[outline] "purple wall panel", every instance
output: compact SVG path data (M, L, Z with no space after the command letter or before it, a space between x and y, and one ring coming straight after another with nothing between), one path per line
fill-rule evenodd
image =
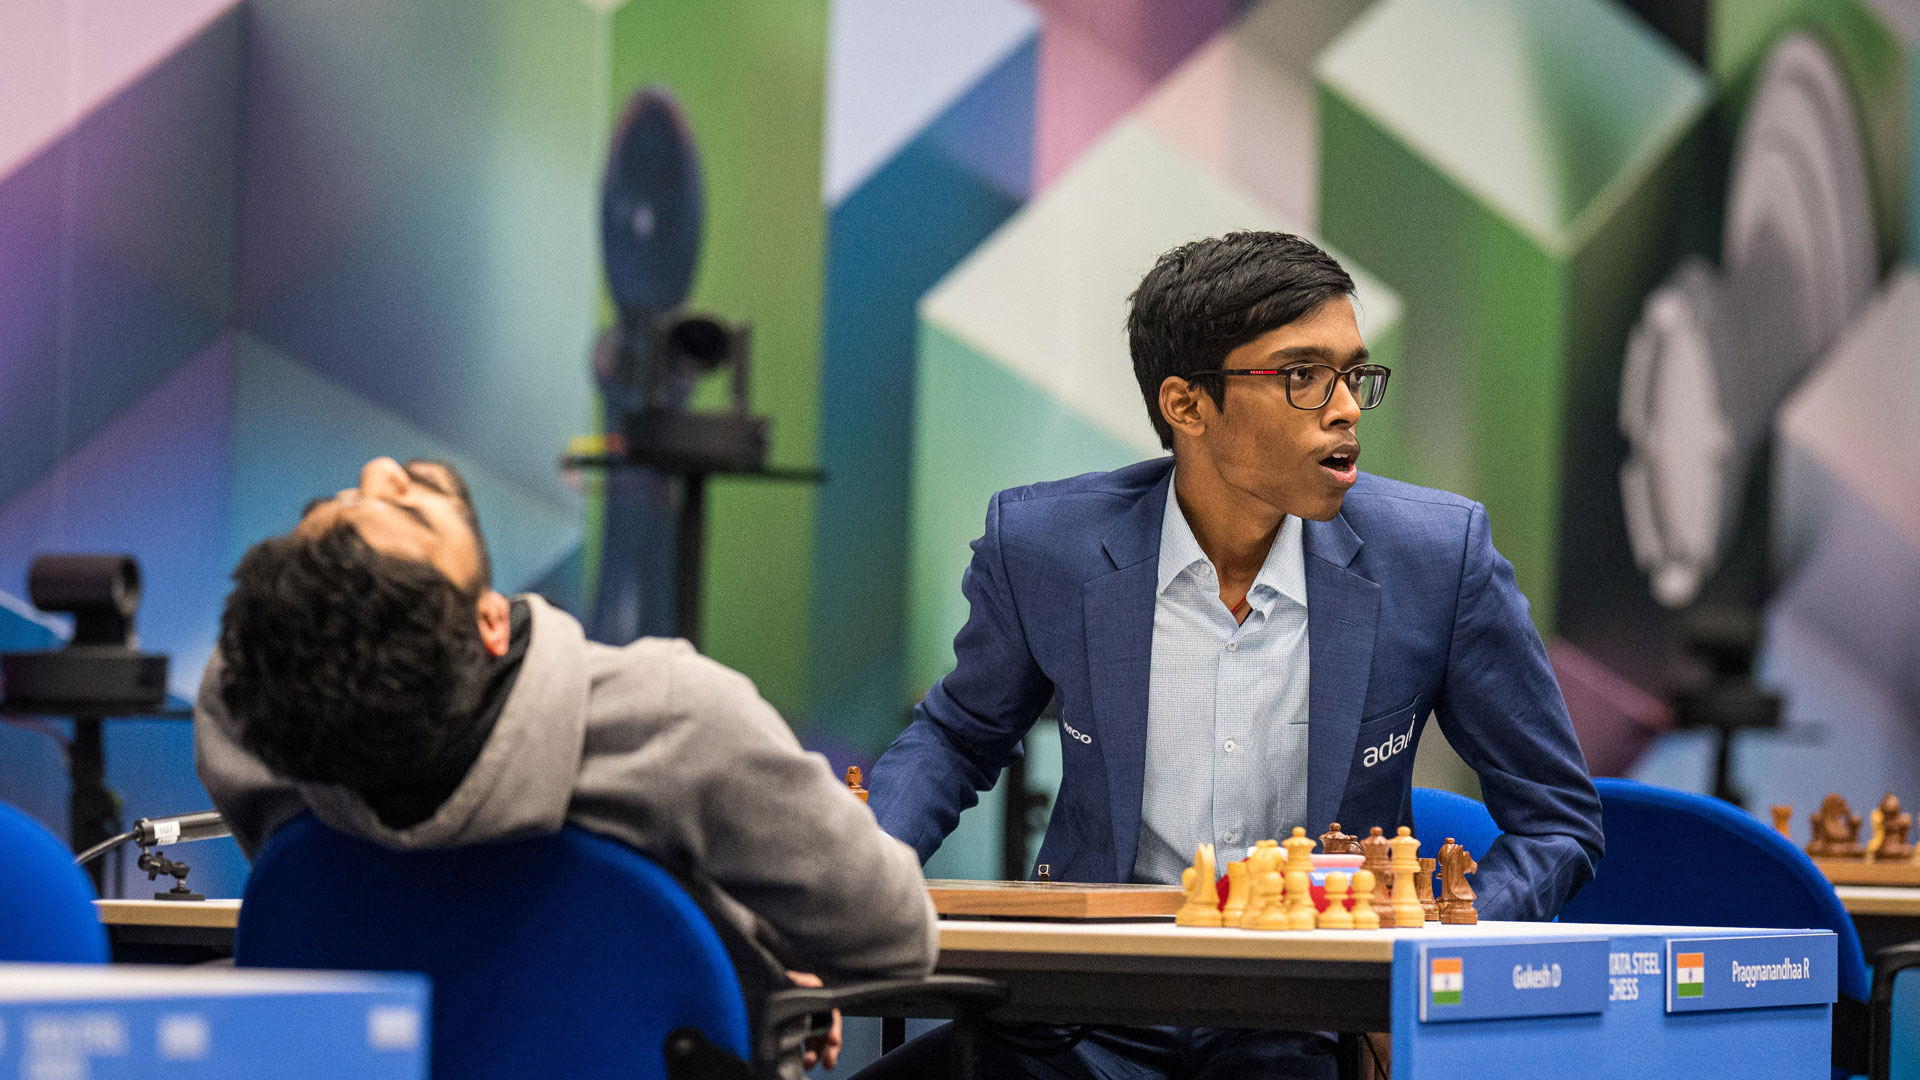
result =
M143 646L171 654L170 690L191 699L213 644L231 565L225 546L233 374L232 349L223 336L0 510L0 587L24 595L26 570L34 554L42 550L125 551L140 559L144 598L137 625ZM193 772L191 725L179 721L110 723L107 741L108 780L124 799L124 819L202 809L212 804ZM64 769L44 738L11 731L0 743L0 799L15 803L64 836ZM212 895L239 895L245 863L229 841L189 848L195 886ZM132 875L123 894L140 896L145 875Z
M0 458L0 503L11 498L203 349L218 334L231 308L239 16L231 13L213 22L194 40L0 180L0 365L0 431L6 432L11 450Z
M231 348L220 339L0 510L0 587L25 597L26 570L34 554L46 550L126 551L140 559L145 584L138 628L147 646L173 653L171 689L190 697L211 645L228 571L225 546L227 452L230 426Z
M1233 0L1034 0L1044 13L1037 92L1033 188L1043 190L1181 61L1231 21L1239 5Z

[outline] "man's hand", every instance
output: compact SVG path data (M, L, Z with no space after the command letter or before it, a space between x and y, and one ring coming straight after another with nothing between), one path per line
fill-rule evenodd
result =
M842 1044L842 1015L837 1009L832 1012L832 1026L825 1036L808 1039L802 1067L811 1070L818 1062L830 1070L836 1066ZM788 976L795 985L812 988L823 987L822 980L814 974L789 971Z

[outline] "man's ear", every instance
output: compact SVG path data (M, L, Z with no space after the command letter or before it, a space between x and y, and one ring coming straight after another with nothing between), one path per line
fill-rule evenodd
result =
M481 595L476 608L478 625L483 645L491 657L504 657L508 651L511 643L511 604L503 595L489 588Z
M1159 403L1162 415L1173 429L1190 437L1197 437L1206 431L1206 416L1212 412L1212 399L1197 385L1177 376L1168 376L1159 387Z

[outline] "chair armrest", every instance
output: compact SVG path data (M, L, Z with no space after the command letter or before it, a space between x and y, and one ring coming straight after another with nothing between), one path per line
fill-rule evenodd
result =
M1870 1048L1869 1077L1873 1080L1885 1080L1890 1074L1892 1006L1895 979L1902 971L1920 966L1920 940L1882 948L1875 956L1870 1001L1869 1042Z
M1005 984L973 976L931 975L926 977L858 982L832 987L783 989L768 995L761 1031L756 1035L755 1062L763 1068L791 1057L809 1035L825 1032L826 1019L834 1009L859 1014L871 1009L888 1014L909 1014L920 1017L960 1019L973 1017L1005 1002L1009 994ZM823 1018L821 1024L809 1021L814 1017Z

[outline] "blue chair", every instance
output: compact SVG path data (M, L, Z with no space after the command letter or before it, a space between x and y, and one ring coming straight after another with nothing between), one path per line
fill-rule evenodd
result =
M73 864L73 853L43 826L11 806L0 804L0 851L5 851L13 884L0 901L0 962L105 963L109 958L108 938L93 904L94 891L84 872Z
M1870 993L1869 972L1855 926L1825 876L1801 850L1769 826L1724 800L1617 778L1595 779L1602 802L1605 853L1594 878L1561 909L1562 921L1782 928L1824 928L1838 935L1838 988L1843 999L1836 1007L1835 1063L1860 1072L1866 1055L1855 1030L1863 1027Z
M1483 857L1502 833L1483 803L1456 793L1440 789L1416 787L1411 790L1414 832L1421 842L1419 858L1436 858L1440 846L1451 836L1476 859Z
M236 963L242 966L423 972L432 980L432 1075L439 1080L487 1080L525 1077L626 1078L753 1075L749 1061L763 1074L796 1057L812 1016L860 1003L939 998L964 1015L1003 1000L1004 988L984 980L947 977L775 992L764 1005L761 1032L752 1032L738 976L712 924L672 877L641 854L613 840L570 827L553 835L448 849L399 852L337 832L305 814L274 833L251 869L235 940Z

